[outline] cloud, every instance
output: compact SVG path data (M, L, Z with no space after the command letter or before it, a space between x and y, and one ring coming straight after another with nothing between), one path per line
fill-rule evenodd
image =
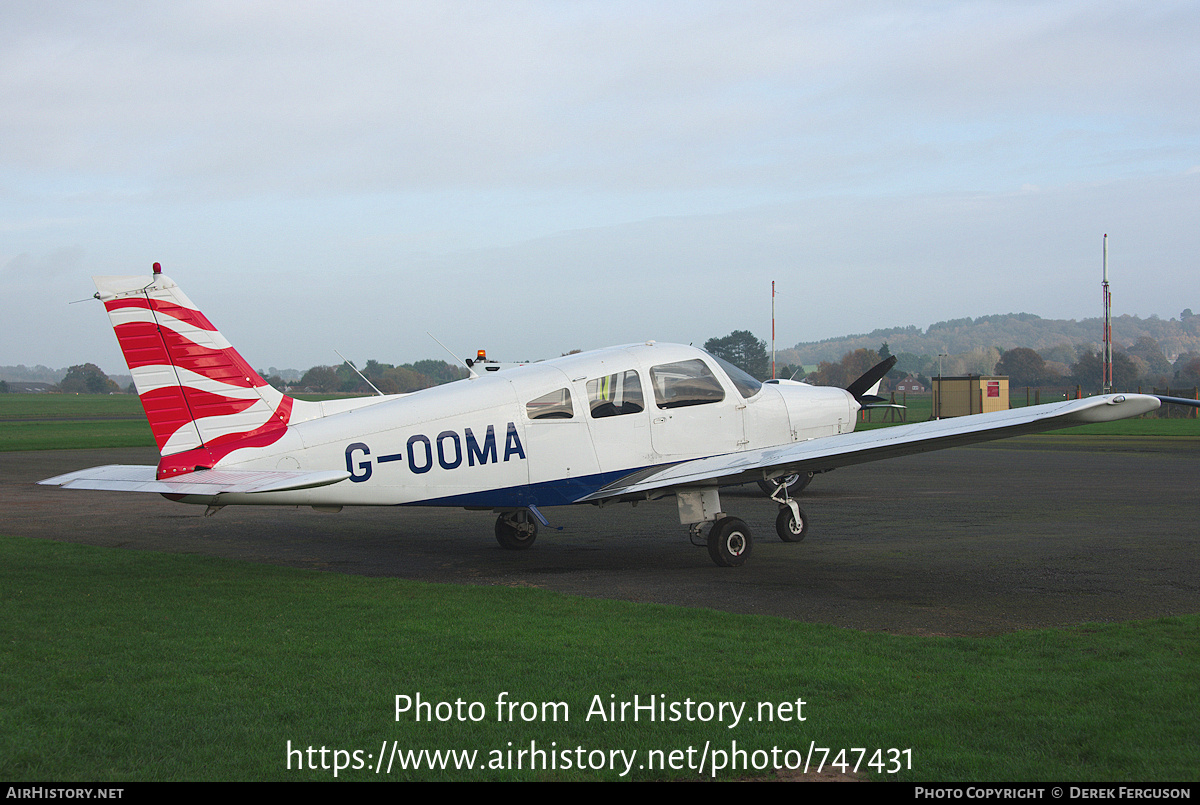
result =
M858 161L896 181L907 154L925 168L964 162L977 145L998 147L1001 155L1033 156L1027 146L998 143L997 137L1043 129L1036 146L1071 128L1097 135L1163 125L1194 137L1194 120L1181 100L1197 95L1196 13L1183 6L1129 13L1129 6L1086 3L851 7L764 3L738 13L721 4L358 4L353 7L222 3L149 4L19 17L9 30L0 63L7 159L36 170L77 171L97 177L133 176L158 191L219 194L316 194L494 187L644 190L752 187L779 192L807 180L856 182ZM1095 133L1098 118L1114 116Z
M0 275L5 282L31 284L53 278L68 276L78 270L83 258L83 250L78 246L58 248L51 252L37 256L23 253L10 258L4 262Z
M763 313L759 284L778 278L803 306L794 312L794 340L1019 308L1046 315L1075 315L1078 283L1063 267L1083 272L1098 232L1110 231L1115 252L1155 267L1117 299L1154 313L1168 289L1190 287L1196 213L1200 8L1191 3L1058 2L868 3L385 3L210 2L9 4L0 33L0 232L5 232L2 281L24 283L41 271L70 283L46 283L4 301L11 316L54 316L61 299L76 299L91 273L133 273L159 259L199 300L238 297L229 307L266 363L329 361L327 344L385 338L396 350L427 341L414 320L427 313L472 341L504 339L526 358L550 337L557 352L607 337L694 340L750 327ZM263 308L277 299L322 313L292 338L297 358L286 356ZM95 335L64 331L55 352L63 355ZM1044 290L1020 295L1030 278Z

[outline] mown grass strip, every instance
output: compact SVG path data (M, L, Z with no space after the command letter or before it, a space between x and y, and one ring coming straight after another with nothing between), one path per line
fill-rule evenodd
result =
M720 612L577 598L530 588L444 586L268 567L204 557L157 554L17 538L0 538L0 720L0 777L12 780L331 780L333 771L287 769L286 745L377 753L385 739L412 749L474 749L481 764L512 749L636 749L642 763L650 750L732 749L832 747L911 748L913 769L893 777L911 780L1195 780L1200 747L1194 716L1200 706L1200 617L1192 615L1147 622L1021 633L986 639L901 637ZM586 720L590 703L631 700L635 694L677 700L747 702L748 715L762 702L804 702L804 722L743 722L733 730L717 723ZM482 702L488 715L482 722L396 720L394 696L420 694L428 701ZM544 770L394 771L390 779L618 779L614 771ZM502 691L515 702L566 702L570 720L497 723L494 702ZM633 769L632 779L696 779L696 771ZM340 779L379 779L367 770L347 770Z
M0 452L33 450L106 448L154 446L155 442L138 397L134 395L4 394L0 396ZM301 399L314 400L341 398L347 395L298 395Z
M155 446L152 431L144 419L133 420L109 420L10 422L0 423L0 451L21 451L67 449L93 449L127 447Z
M125 418L144 419L145 415L139 397L131 394L0 394L0 422L7 420L76 420ZM295 394L297 399L314 401L345 398L353 395L331 394Z
M27 419L69 419L74 420L110 418L114 417L145 418L138 396L129 394L95 395L87 394L0 394L0 421Z

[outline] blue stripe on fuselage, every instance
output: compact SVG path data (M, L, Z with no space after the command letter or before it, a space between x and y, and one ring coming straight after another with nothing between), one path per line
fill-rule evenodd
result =
M497 508L570 505L621 479L646 468L629 468L621 470L518 486L441 497L401 504L408 506L451 506Z

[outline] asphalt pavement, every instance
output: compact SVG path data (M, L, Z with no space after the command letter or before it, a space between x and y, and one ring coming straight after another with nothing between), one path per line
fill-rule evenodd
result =
M446 583L540 587L568 594L768 615L866 630L914 634L975 635L1200 612L1200 440L1041 435L852 467L819 476L800 498L812 526L804 543L782 543L773 532L777 507L750 485L722 491L723 509L747 521L755 535L753 555L740 569L715 567L704 548L691 546L671 498L637 505L585 506L545 509L549 522L530 551L505 551L493 539L494 514L456 509L388 508L345 509L337 514L282 507L228 507L207 518L202 507L172 503L157 495L76 491L35 485L42 478L99 464L157 462L154 449L88 450L0 453L0 533L129 549L201 554L325 571Z

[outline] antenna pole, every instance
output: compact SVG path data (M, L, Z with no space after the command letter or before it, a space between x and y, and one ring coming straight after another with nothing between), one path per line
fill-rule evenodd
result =
M771 316L772 320L771 335L772 349L771 376L772 380L776 378L776 361L775 338L775 281L773 280L771 284Z
M349 365L355 373L375 391L378 396L386 396L361 372L353 362L343 356L339 351L335 349L335 353L342 358L343 362Z
M1107 234L1103 236L1103 281L1102 286L1104 310L1103 341L1103 362L1102 393L1111 393L1113 385L1113 356L1111 318L1111 293L1109 284Z

